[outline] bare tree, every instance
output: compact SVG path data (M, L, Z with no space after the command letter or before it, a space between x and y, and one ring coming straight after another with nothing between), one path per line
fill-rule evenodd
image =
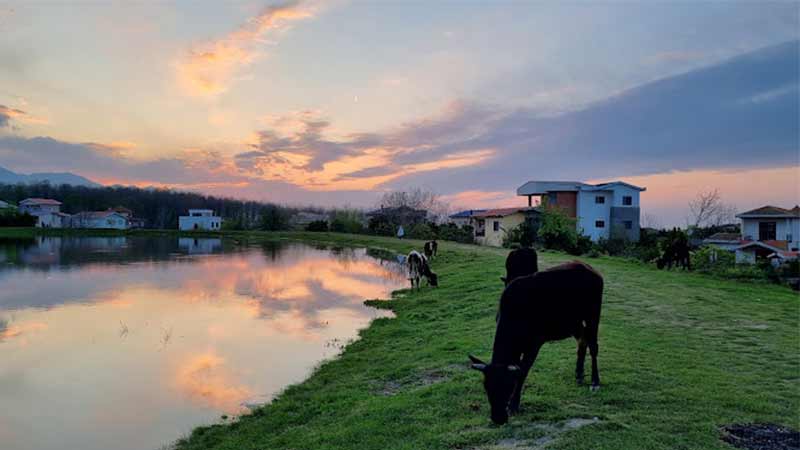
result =
M689 202L690 216L690 225L697 228L720 225L733 222L735 218L736 210L734 205L724 203L718 189L711 190L698 193L694 200Z
M428 211L429 215L433 220L438 221L447 215L449 211L449 205L442 201L439 195L433 191L426 188L417 187L407 190L386 192L381 196L380 205L383 208L395 208L404 206L415 209Z

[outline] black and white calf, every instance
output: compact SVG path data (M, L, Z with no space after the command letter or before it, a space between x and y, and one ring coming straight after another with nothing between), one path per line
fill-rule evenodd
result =
M438 275L431 271L427 258L415 250L412 250L408 255L406 259L406 263L408 267L409 277L412 289L420 287L420 278L425 277L429 285L434 287L438 287Z

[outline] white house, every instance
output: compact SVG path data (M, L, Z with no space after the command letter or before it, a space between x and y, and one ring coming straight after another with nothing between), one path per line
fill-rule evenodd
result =
M60 212L61 202L52 199L34 198L29 198L20 202L18 209L20 213L27 213L37 217L36 227L47 228L61 228L68 225L69 221L69 215Z
M517 189L517 195L528 197L528 205L533 207L533 197L546 198L548 205L560 207L567 215L576 219L578 231L596 241L602 238L609 239L612 235L623 237L635 241L639 239L640 223L640 193L647 189L620 181L616 181L594 185L580 182L566 181L529 181Z
M70 227L75 228L104 229L117 229L122 230L130 228L130 218L125 214L110 209L105 211L90 211L77 213L70 218Z
M765 206L739 214L737 218L741 219L741 239L739 245L734 248L737 263L753 263L762 258L776 258L783 261L797 258L800 247L800 206L788 209L772 206Z
M179 230L199 230L216 231L220 230L222 221L221 217L215 216L213 210L207 209L190 209L188 212L189 216L179 216Z

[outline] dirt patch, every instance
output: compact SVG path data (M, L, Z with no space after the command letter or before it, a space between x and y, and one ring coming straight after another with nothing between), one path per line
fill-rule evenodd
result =
M389 380L379 385L375 391L378 395L387 396L392 396L407 391L443 382L449 379L456 373L466 370L464 366L456 365L451 365L440 369L421 372L411 377L407 377L401 380Z
M546 449L548 445L558 440L562 434L577 429L602 422L597 416L592 418L572 418L554 423L534 423L527 426L520 430L521 433L528 433L533 429L541 433L545 433L542 436L535 438L511 437L502 439L492 445L481 447L475 450L542 450Z
M800 450L800 432L792 429L774 424L733 424L721 428L722 435L721 439L735 447L750 450Z

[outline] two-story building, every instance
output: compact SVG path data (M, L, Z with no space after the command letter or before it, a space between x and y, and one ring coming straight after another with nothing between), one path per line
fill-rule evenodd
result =
M575 218L578 231L596 241L613 237L622 237L634 241L639 240L640 228L640 193L647 189L620 181L616 181L598 184L592 184L570 181L529 181L517 189L517 195L527 197L529 206L533 206L535 197L545 201L547 205L561 208L568 216Z
M60 212L61 202L52 199L34 198L28 198L20 202L17 210L21 213L27 213L37 218L36 227L47 228L60 228L68 226L70 215Z
M179 229L184 231L191 230L220 231L222 221L221 217L214 215L214 211L210 209L188 209L188 216L179 216Z
M754 263L757 259L766 258L776 258L780 260L797 259L800 248L800 206L788 209L772 206L765 206L736 215L741 221L741 239L739 244L735 249L737 263Z

